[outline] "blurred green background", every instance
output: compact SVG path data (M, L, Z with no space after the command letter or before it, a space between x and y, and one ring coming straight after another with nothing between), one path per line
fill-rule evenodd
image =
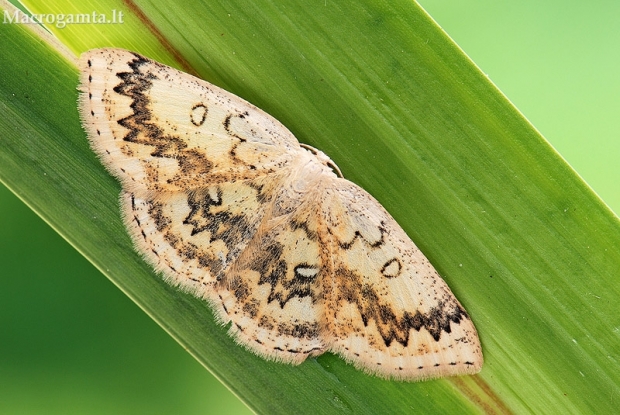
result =
M0 413L178 414L216 413L221 414L242 414L250 412L146 315L97 270L5 188L0 187L0 262L2 266L0 297ZM615 161L620 153L620 116L620 81L617 70L620 65L620 2L600 1L586 3L551 1L456 1L422 0L421 4L615 212L620 212L620 195L616 190L620 175L620 164Z

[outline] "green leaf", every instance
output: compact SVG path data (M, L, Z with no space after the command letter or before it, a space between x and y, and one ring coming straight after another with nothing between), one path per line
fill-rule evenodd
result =
M617 347L620 336L620 317L617 312L620 227L616 218L419 7L404 0L381 2L366 0L354 3L333 1L317 4L284 1L253 3L240 2L128 3L126 29L109 25L88 38L85 34L95 25L63 28L63 41L76 51L97 45L123 29L132 37L105 46L123 46L156 57L143 49L157 39L159 53L174 63L249 100L282 121L302 141L325 151L349 178L369 191L387 208L437 268L473 318L481 336L486 362L480 375L419 383L400 383L369 377L329 353L295 367L264 361L237 346L215 322L206 305L164 284L135 254L118 215L118 186L91 152L80 126L75 105L77 69L15 24L0 27L6 45L0 65L3 117L1 122L0 179L31 206L253 409L261 413L369 413L582 412L613 413L620 377ZM29 4L32 10L43 12L41 5ZM108 1L109 10L123 6Z

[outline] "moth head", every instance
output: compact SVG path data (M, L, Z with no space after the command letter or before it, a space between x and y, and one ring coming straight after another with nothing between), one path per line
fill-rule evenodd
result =
M305 150L309 152L314 155L317 160L323 165L327 167L333 171L338 177L343 178L343 175L338 167L326 154L319 150L313 147L306 144L300 143L300 146Z

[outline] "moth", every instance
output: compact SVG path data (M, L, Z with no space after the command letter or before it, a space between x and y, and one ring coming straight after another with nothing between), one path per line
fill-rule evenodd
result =
M249 350L267 359L294 364L331 350L361 370L387 379L418 380L479 372L483 362L479 338L470 317L431 264L380 203L361 188L342 177L334 163L322 152L299 142L280 122L243 99L200 79L131 52L119 49L96 49L82 55L79 64L81 69L79 111L91 145L109 172L121 182L121 215L138 252L170 283L209 303L220 323L230 324L230 335Z

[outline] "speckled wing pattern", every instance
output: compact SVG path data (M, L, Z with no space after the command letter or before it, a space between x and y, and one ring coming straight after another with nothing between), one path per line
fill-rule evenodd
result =
M121 203L124 220L137 249L168 282L209 302L222 325L231 322L230 332L238 342L264 358L295 364L332 350L363 371L390 379L417 380L479 372L483 361L478 335L471 319L434 268L384 208L364 190L333 173L333 163L322 152L299 144L293 135L275 119L239 97L192 76L125 50L100 48L81 55L80 114L92 147L122 186Z

